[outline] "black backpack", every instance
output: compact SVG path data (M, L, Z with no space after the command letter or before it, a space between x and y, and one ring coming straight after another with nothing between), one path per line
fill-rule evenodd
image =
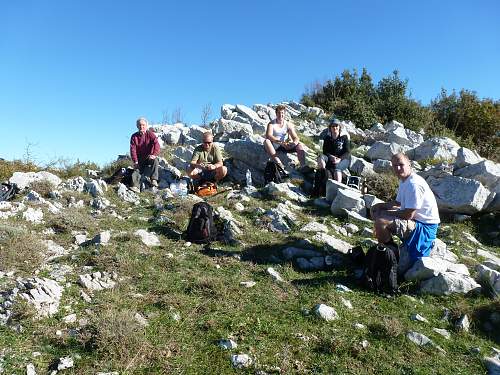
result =
M19 190L16 184L2 183L0 187L0 201L6 201L12 199L16 194Z
M114 185L120 183L120 182L126 185L126 186L130 186L132 183L132 175L134 171L134 169L129 167L125 168L120 168L115 171L112 176L108 177L103 180L108 184Z
M269 182L282 183L283 181L285 175L286 177L286 173L280 165L273 161L268 161L265 168L264 173L264 183L266 186Z
M214 222L213 209L207 202L198 202L193 207L186 233L186 239L194 243L209 243L217 238L217 230Z
M364 262L364 283L367 288L377 293L384 292L391 294L395 294L398 289L397 277L398 259L397 254L392 247L384 246L382 250L377 249L378 245L374 245L367 252Z
M313 197L322 197L326 196L326 184L327 180L332 178L332 172L328 169L317 169L315 173L312 194Z

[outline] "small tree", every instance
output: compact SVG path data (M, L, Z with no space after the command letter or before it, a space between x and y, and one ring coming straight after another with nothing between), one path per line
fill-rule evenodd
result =
M171 117L172 123L184 123L183 113L182 112L182 108L178 106L172 111L172 115Z
M209 103L205 104L203 108L202 109L201 116L201 120L202 126L206 126L209 122L210 119L212 115L212 107L210 101Z

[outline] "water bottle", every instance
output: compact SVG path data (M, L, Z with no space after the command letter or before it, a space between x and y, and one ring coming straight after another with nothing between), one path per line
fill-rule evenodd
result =
M182 179L179 184L179 196L186 196L188 192L187 183L188 182L184 179Z
M252 178L251 173L249 169L247 169L246 174L246 186L252 186Z

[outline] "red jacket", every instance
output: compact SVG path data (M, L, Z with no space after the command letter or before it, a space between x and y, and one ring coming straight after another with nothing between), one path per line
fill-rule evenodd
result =
M130 144L130 153L133 163L140 163L146 160L149 155L158 155L160 151L160 146L157 138L154 132L148 130L143 135L139 132L134 133L131 137Z

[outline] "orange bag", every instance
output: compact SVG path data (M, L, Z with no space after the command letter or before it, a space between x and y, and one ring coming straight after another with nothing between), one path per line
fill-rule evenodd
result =
M196 188L196 192L194 193L200 197L208 197L213 195L217 193L217 188L216 184L209 182L203 184Z

